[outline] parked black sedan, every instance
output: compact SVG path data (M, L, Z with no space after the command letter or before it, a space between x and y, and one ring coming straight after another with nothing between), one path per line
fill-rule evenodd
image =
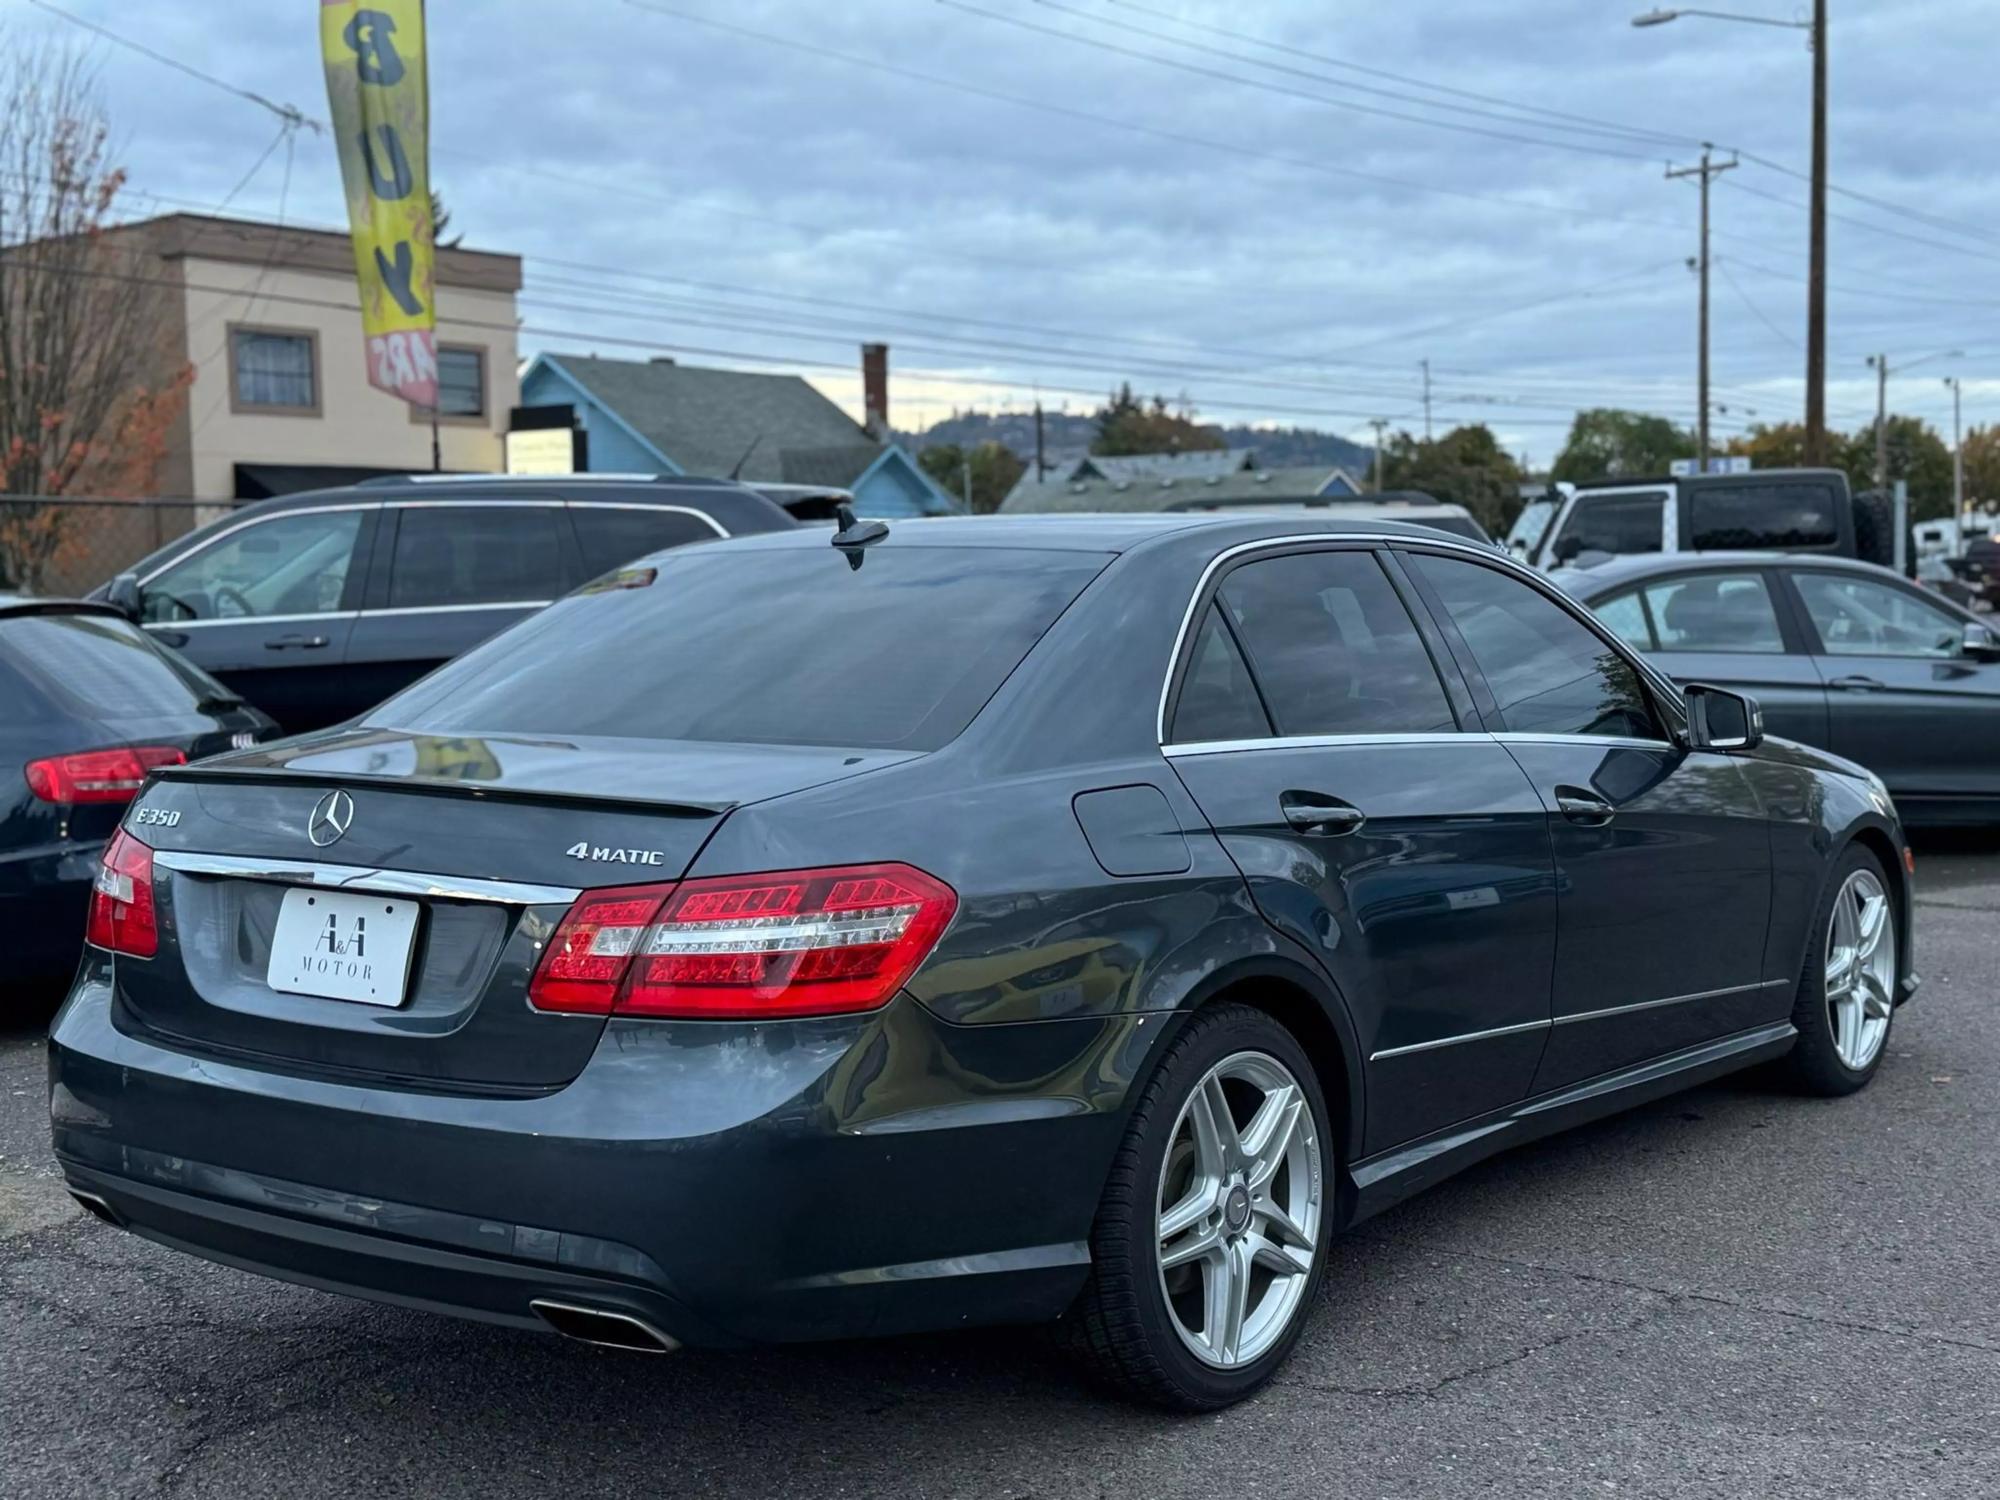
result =
M367 1297L648 1350L1056 1319L1123 1389L1183 1409L1226 1405L1267 1381L1299 1336L1335 1232L1504 1147L1765 1060L1825 1095L1866 1085L1910 989L1908 856L1882 785L1853 764L1762 737L1754 705L1724 690L1679 690L1538 576L1497 552L1420 527L1283 517L996 518L800 530L661 554L562 601L341 730L158 775L108 857L91 950L51 1043L53 1143L74 1192L102 1218L197 1255Z
M1772 732L1828 749L1865 765L1885 781L1907 823L1988 824L2000 821L2000 642L1987 620L1878 566L1835 558L1743 553L1623 558L1556 578L1619 634L1678 680L1726 684L1757 696Z
M108 606L0 596L0 761L6 768L0 794L0 994L70 975L83 946L87 902L105 846L151 769L262 741L276 727L187 662L160 648Z
M290 495L245 507L169 544L96 592L296 733L349 719L569 590L635 557L669 547L794 526L793 520L770 499L732 480L601 474L552 477L477 475L414 476L371 481L351 488Z

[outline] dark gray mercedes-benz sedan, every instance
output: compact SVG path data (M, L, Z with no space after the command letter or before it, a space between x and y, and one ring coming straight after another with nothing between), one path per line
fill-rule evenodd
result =
M1722 690L1676 689L1580 607L1495 550L1388 523L1170 516L960 520L777 533L663 554L600 579L337 731L157 774L105 856L80 975L52 1036L50 1104L56 1150L77 1197L110 1223L223 1263L362 1296L646 1350L1052 1319L1125 1391L1184 1409L1226 1405L1267 1380L1299 1337L1335 1233L1503 1147L1762 1061L1824 1095L1859 1089L1880 1065L1896 1005L1911 993L1909 855L1882 784L1850 763L1764 737L1754 703Z

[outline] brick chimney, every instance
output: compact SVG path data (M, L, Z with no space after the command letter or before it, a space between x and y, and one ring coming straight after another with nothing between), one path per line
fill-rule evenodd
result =
M888 346L880 342L861 345L864 405L866 417L864 425L872 437L887 443L890 433L888 395Z

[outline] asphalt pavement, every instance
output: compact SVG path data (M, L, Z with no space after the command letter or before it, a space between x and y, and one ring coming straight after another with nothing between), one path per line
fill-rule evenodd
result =
M80 1216L61 1190L46 1148L41 1037L33 1023L0 1023L0 1496L459 1496L1114 1497L1787 1496L1980 1497L2000 1494L2000 839L1927 846L1920 862L1919 1000L1898 1017L1884 1071L1861 1097L1829 1102L1786 1097L1749 1078L1708 1087L1501 1157L1364 1227L1336 1246L1327 1291L1294 1362L1259 1400L1215 1417L1175 1418L1112 1404L1028 1331L716 1355L626 1356L342 1299L185 1259Z

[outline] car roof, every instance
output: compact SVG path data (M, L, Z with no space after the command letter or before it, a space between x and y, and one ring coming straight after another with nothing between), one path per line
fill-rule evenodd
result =
M1843 475L1843 471L1829 468L1785 467L1753 470L1731 474L1718 473L1675 475L1645 475L1625 477L1603 477L1577 482L1574 487L1580 492L1608 488L1661 487L1729 481L1783 479L1827 478Z
M887 542L907 545L1119 552L1168 537L1212 533L1217 547L1270 538L1297 536L1388 536L1476 545L1468 539L1449 536L1432 527L1386 519L1330 517L1318 510L1250 514L1230 510L1218 512L1042 513L892 520ZM829 545L823 528L813 527L736 538L706 546L770 548Z
M87 614L125 619L122 611L106 603L62 597L43 597L6 593L0 593L0 618L60 614Z
M1610 589L1661 575L1700 572L1739 571L1748 567L1767 567L1787 564L1881 576L1900 577L1891 569L1857 559L1819 553L1799 554L1768 550L1735 550L1723 551L1624 554L1587 568L1567 568L1553 571L1550 576L1568 592L1579 597L1599 596Z

